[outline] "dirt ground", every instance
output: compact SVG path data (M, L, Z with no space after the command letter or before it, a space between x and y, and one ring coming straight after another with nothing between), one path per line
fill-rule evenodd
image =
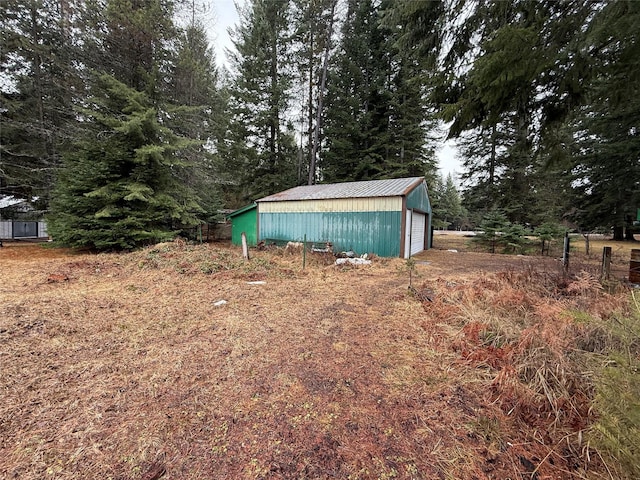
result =
M159 245L129 254L82 254L30 244L6 243L0 250L0 478L39 479L228 479L273 478L542 479L585 478L587 469L573 450L557 449L502 408L490 390L493 373L460 360L460 352L450 346L464 330L459 310L447 320L444 309L430 312L426 298L463 280L485 279L494 272L561 271L558 259L493 255L454 249L459 238L419 255L412 277L415 292L408 291L409 269L404 259L376 259L370 267L337 267L321 257L310 256L303 271L300 256L274 252L254 252L251 262L243 262L238 249L220 245L190 246L180 242ZM596 461L589 469L603 471Z

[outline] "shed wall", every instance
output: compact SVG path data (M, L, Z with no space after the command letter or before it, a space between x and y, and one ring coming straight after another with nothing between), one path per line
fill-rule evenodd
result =
M380 197L378 198L348 198L317 200L283 201L275 202L260 202L260 213L293 212L369 212L398 211L402 210L402 197Z
M338 211L294 212L263 212L264 203L260 203L259 208L260 240L279 240L302 241L306 235L307 241L317 243L332 242L335 251L343 251L352 250L358 254L368 253L372 252L385 257L394 257L400 254L401 211L380 211L342 212Z
M248 245L253 246L257 245L257 208L253 208L231 218L232 228L232 234L231 236L232 244L237 245L242 245L241 235L243 231L245 233Z
M0 221L0 239L9 239L13 238L13 232L12 228L13 222L11 221Z
M422 184L407 194L407 209L416 209L421 211L424 213L431 214L431 207L425 185Z
M47 223L44 221L39 221L35 222L31 221L25 222L15 222L11 220L6 221L0 221L0 239L25 238L48 238ZM36 234L25 237L25 235L20 233L22 231L14 228L14 223L18 224L22 223L23 224L37 224L37 227L33 226L36 230Z

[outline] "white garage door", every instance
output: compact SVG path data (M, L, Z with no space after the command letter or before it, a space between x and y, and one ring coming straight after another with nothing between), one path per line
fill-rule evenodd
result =
M412 215L411 234L411 255L416 254L424 250L425 238L426 215L414 211Z

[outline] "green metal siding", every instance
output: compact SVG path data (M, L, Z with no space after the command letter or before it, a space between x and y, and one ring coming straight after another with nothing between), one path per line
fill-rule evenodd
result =
M259 213L260 240L277 240L300 241L304 239L305 233L308 242L332 242L335 251L343 251L352 250L358 254L373 253L383 257L395 257L400 255L401 225L402 211L372 211L368 212L309 212Z
M232 244L237 245L242 245L241 234L244 231L246 236L248 245L253 246L257 245L257 206L244 212L231 216L232 232Z
M422 184L416 188L408 193L406 205L408 209L415 209L420 211L424 213L431 214L431 207L427 193L426 186Z

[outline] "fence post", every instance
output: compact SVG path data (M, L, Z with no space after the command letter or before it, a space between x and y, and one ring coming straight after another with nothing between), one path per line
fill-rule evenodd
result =
M564 244L562 261L565 272L565 273L568 272L569 266L569 256L570 244L570 240L568 232L566 232L565 235L564 240Z
M603 249L602 263L601 270L601 277L605 280L609 280L610 274L611 263L612 253L612 247L606 246Z
M241 232L242 249L243 257L245 260L249 260L249 253L247 241L245 232Z
M303 270L305 269L306 263L306 254L307 242L307 238L306 234L304 234L303 247Z
M629 283L640 283L640 249L632 249L631 252L630 264L629 273Z

